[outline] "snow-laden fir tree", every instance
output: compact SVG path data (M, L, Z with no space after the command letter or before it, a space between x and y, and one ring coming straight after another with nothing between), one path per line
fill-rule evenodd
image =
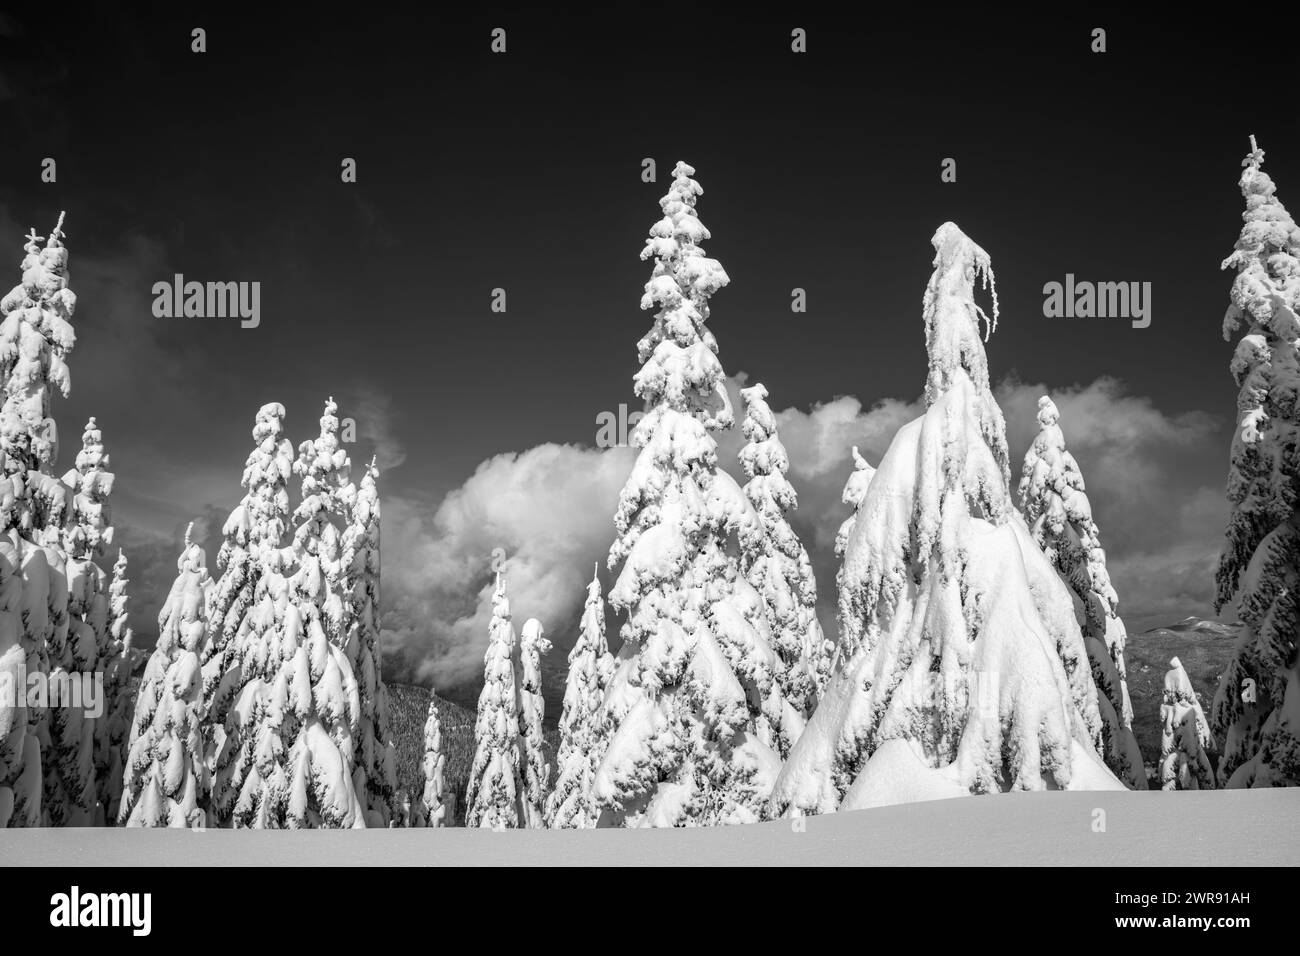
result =
M109 649L101 662L104 674L105 709L102 718L96 722L95 743L95 769L102 823L111 823L116 820L121 798L128 743L134 708L134 696L131 685L133 634L128 625L127 560L120 548L109 587Z
M349 468L347 455L339 446L337 409L331 399L320 420L319 438L303 442L291 467L302 479L301 501L293 516L298 520L290 544L278 548L268 529L249 533L250 540L260 541L254 604L236 634L237 692L226 721L226 736L217 762L219 794L234 801L229 816L235 826L263 828L347 828L364 826L364 798L357 791L354 777L355 737L359 722L358 686L347 650L340 543ZM259 415L259 426L265 419L267 470L282 476L289 446L270 437L280 433L283 408L269 405ZM270 500L262 520L283 521L280 499L269 482L264 492Z
M557 755L557 778L546 805L547 825L553 828L585 828L595 826L596 812L590 800L590 790L602 753L600 747L604 738L600 726L605 681L613 666L605 631L605 613L597 565L589 584L578 637L568 656L568 670L559 726L560 739Z
M69 681L82 682L104 672L110 657L108 577L96 561L113 539L108 499L114 478L97 421L91 417L83 433L83 446L73 467L62 478L70 502L60 550L45 546L51 572L49 649L52 684ZM109 775L108 754L95 755L95 742L99 727L108 719L104 711L97 720L83 707L65 701L49 710L50 749L44 761L46 821L51 825L87 826L104 816L99 802L100 790L113 785L96 774Z
M617 537L608 557L611 570L622 566L610 591L610 603L624 614L623 643L605 700L603 722L608 740L590 792L600 810L599 826L658 826L750 822L760 818L779 763L779 736L787 708L780 687L781 660L773 649L762 598L739 571L734 535L743 543L762 533L756 513L732 478L719 468L713 431L735 424L714 336L707 326L710 297L729 281L724 270L699 244L710 236L694 211L701 189L687 163L676 164L672 186L660 202L663 216L652 228L641 257L655 262L640 305L656 311L652 327L637 345L642 366L634 378L635 391L647 408L631 437L640 454L621 494L615 521Z
M447 816L447 789L445 781L445 757L442 751L442 737L436 699L431 693L424 730L424 743L422 769L424 783L421 798L413 810L415 818L411 825L422 827L444 827L454 823Z
M839 598L844 660L782 771L773 798L773 812L803 814L973 793L1047 789L1120 789L1098 754L1100 728L1097 697L1070 594L1012 504L1004 420L992 393L979 325L997 326L996 292L991 318L974 301L975 280L994 281L988 255L950 222L934 234L935 269L922 301L929 364L924 415L901 428L869 483L844 550Z
M382 658L380 646L380 507L376 482L378 470L373 458L360 481L348 498L348 523L342 538L343 560L346 573L346 615L349 653L358 682L360 709L356 771L359 775L358 790L366 796L367 826L386 827L400 814L396 801L396 751L391 725L388 692L382 678Z
M293 448L284 434L285 408L278 403L268 403L258 410L252 434L255 446L247 457L241 480L245 493L222 527L223 541L216 560L220 574L209 608L212 631L208 658L205 662L205 688L211 715L222 737L232 695L240 688L242 677L238 656L239 645L257 596L265 558L280 547L287 525L289 510L289 481L292 475ZM221 817L227 816L233 795L223 794L223 783L219 774L214 787L214 802Z
M66 360L76 341L71 321L77 298L68 286L68 251L62 240L63 214L45 243L33 230L27 237L21 283L0 301L0 380L4 389L4 400L0 410L0 450L4 450L6 474L22 478L21 486L15 484L18 508L15 516L20 530L41 543L57 543L67 505L67 490L52 472L58 449L57 427L51 415L52 389L66 398L70 391L70 375Z
M207 639L206 600L213 583L206 569L203 549L191 541L192 524L186 531L184 548L177 563L178 572L159 617L159 636L142 678L129 740L126 774L118 818L121 824L132 827L206 827L210 777L206 761L207 744L204 738L204 701L201 659Z
M852 446L854 468L846 482L840 499L852 509L851 513L841 524L837 532L834 547L836 556L842 560L856 523L858 509L877 470L861 456L857 446ZM828 651L818 660L817 671L819 700L831 676L838 667L840 661L841 643L828 641ZM837 588L840 593L844 588L844 568L842 563L837 575Z
M298 522L291 547L294 570L288 581L288 603L278 629L278 649L282 663L272 687L272 712L282 716L279 731L286 758L288 788L283 806L277 809L289 828L348 828L365 826L365 794L357 790L355 742L360 720L359 686L348 651L343 589L344 573L340 544L346 516L345 492L349 485L350 462L339 441L337 407L330 398L320 420L320 437L302 443L293 469L302 479L301 501L294 515Z
M1162 735L1160 767L1160 782L1163 790L1195 790L1216 788L1214 771L1206 751L1212 744L1209 726L1188 676L1179 659L1175 657L1170 660L1170 669L1165 676L1161 708Z
M1080 469L1066 446L1059 422L1059 411L1049 396L1041 396L1038 403L1039 432L1025 456L1018 490L1024 514L1033 536L1081 602L1084 610L1083 635L1093 678L1097 686L1099 712L1102 719L1103 754L1109 768L1131 789L1147 790L1145 768L1132 726L1132 709L1128 691L1125 655L1126 630L1118 613L1118 598L1108 575L1105 556Z
M275 638L276 621L288 595L281 548L289 517L289 484L295 454L284 433L285 408L279 403L269 403L259 408L252 434L256 445L247 458L241 482L246 494L223 526L224 540L217 558L222 574L210 598L211 646L204 664L205 695L211 715L215 761L212 804L219 822L247 826L269 818L262 811L273 799L266 789L285 787L281 753L272 721L267 720L268 688L279 667L268 651Z
M519 737L521 773L524 785L522 826L533 829L546 827L545 806L550 790L552 768L546 758L543 732L544 704L541 681L541 656L549 652L552 645L544 636L542 624L536 618L526 621L520 635L518 664L516 677L519 699L520 731Z
M1297 646L1300 623L1300 521L1295 510L1300 484L1300 321L1300 231L1276 195L1276 187L1261 167L1265 155L1251 136L1251 151L1243 162L1240 187L1246 202L1244 224L1232 254L1222 264L1237 270L1223 327L1225 338L1242 331L1230 368L1240 389L1227 490L1231 511L1217 577L1216 611L1234 605L1244 626L1210 709L1213 730L1222 739L1219 784L1230 787L1300 786L1300 681Z
M525 791L520 744L520 713L514 662L516 637L502 575L498 571L493 599L489 641L484 658L484 685L479 698L475 726L476 749L469 777L466 799L466 826L493 829L519 828L525 819L523 800Z
M787 705L778 740L782 755L799 735L820 691L817 662L830 659L816 611L817 593L810 558L785 515L797 505L797 494L786 477L790 460L777 432L776 419L766 401L768 392L761 382L740 391L747 410L741 428L748 442L738 456L748 480L743 490L759 519L763 534L749 537L741 562L747 580L762 595L773 646L781 660L780 681Z
M0 600L0 622L5 622L0 642L0 677L17 690L31 677L43 681L49 674L48 642L54 638L62 658L66 633L66 580L59 544L67 507L67 490L52 473L59 443L50 405L52 388L67 397L71 383L65 359L76 342L71 320L77 298L68 286L68 251L62 242L63 214L47 240L31 231L24 247L21 282L0 301L0 390L0 463L4 470L4 488L0 490L4 539L0 541L0 560L6 582ZM47 706L24 707L0 702L0 819L6 826L34 826L48 816L48 807L42 808L43 784L55 786L56 822L60 822L68 798L60 778L44 778L41 754L52 749ZM23 703L15 692L13 704Z

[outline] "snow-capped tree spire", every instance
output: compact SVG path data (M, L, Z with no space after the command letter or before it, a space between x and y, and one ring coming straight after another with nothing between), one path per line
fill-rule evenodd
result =
M484 685L479 698L475 728L476 750L469 778L466 800L466 826L493 829L516 828L524 818L523 797L525 790L520 763L519 728L519 700L515 682L514 654L516 639L503 575L498 571L493 598L489 642L484 658Z
M226 738L217 760L219 804L236 826L263 828L363 828L365 805L354 778L355 735L359 720L358 689L344 634L343 571L339 548L349 461L339 444L337 406L330 399L321 418L319 438L301 443L296 460L282 434L283 407L275 403L262 408L253 436L260 441L245 473L245 486L257 496L248 513L227 522L227 541L242 547L239 530L247 521L250 559L256 560L254 606L238 627L228 684L237 689L225 723ZM294 515L298 522L289 545L280 547L288 495L280 492L290 470L302 477L302 496Z
M640 305L656 311L652 327L637 345L642 367L634 377L634 389L648 409L630 437L640 454L621 495L615 519L617 537L608 557L611 570L622 566L609 595L613 607L626 613L618 664L606 696L602 722L608 740L591 789L603 825L673 825L744 822L758 819L780 759L774 750L785 705L777 679L781 660L772 648L762 599L739 571L730 538L762 534L756 514L735 482L718 466L713 430L730 427L734 420L714 337L706 325L710 297L729 281L723 268L699 246L710 234L695 214L701 190L689 165L678 162L668 193L659 201L664 216L652 227L641 257L656 262Z
M59 547L55 547L52 527L47 530L45 550L50 573L50 630L48 640L53 680L84 682L103 672L112 655L110 646L108 577L96 561L113 539L109 501L114 478L96 418L89 418L83 433L83 445L72 468L62 477L62 486L71 492ZM103 813L98 804L101 790L112 789L108 781L97 780L97 774L108 774L108 756L95 753L98 725L108 719L105 713L96 721L84 707L62 706L49 709L50 748L45 763L45 800L47 821L52 825L87 826Z
M382 677L382 655L380 645L380 506L376 482L378 475L376 460L372 456L359 485L348 495L348 524L342 539L346 598L345 607L350 653L354 659L361 706L356 767L362 779L358 789L366 795L368 826L387 826L398 815L395 742L391 726L388 691Z
M160 615L158 640L142 679L129 741L126 779L118 819L128 827L206 827L209 778L206 760L207 746L203 727L204 703L200 660L208 637L205 600L212 583L205 566L204 551L191 541L192 523L186 530L184 548L177 563L178 573Z
M1225 339L1242 330L1230 367L1240 391L1227 492L1231 510L1223 552L1217 570L1216 610L1234 604L1244 627L1219 686L1211 711L1212 726L1223 742L1218 774L1222 786L1300 786L1300 675L1296 672L1300 627L1300 519L1295 512L1300 481L1300 460L1295 451L1300 441L1300 318L1300 230L1276 195L1276 186L1261 168L1265 155L1251 136L1251 151L1243 161L1239 187L1246 201L1243 226L1232 254L1222 264L1236 270L1223 329Z
M1082 603L1084 610L1083 634L1094 681L1097 686L1103 734L1103 754L1110 769L1131 789L1147 789L1144 764L1132 727L1132 709L1128 691L1125 655L1126 632L1118 611L1118 598L1108 575L1099 529L1093 516L1080 469L1067 448L1059 422L1060 412L1048 395L1039 398L1037 420L1041 429L1025 457L1019 489L1024 515L1033 536Z
M422 768L424 782L422 795L417 807L414 825L422 827L443 827L451 825L454 821L448 819L448 795L444 777L445 769L445 757L442 752L442 738L436 698L430 694L424 733L424 744Z
M256 619L253 610L264 593L263 575L272 562L278 567L278 553L289 519L289 481L294 465L294 450L284 435L286 407L272 401L259 409L252 430L253 445L239 481L245 493L220 529L224 539L216 558L221 574L209 604L209 624L213 631L204 662L204 695L208 702L208 717L217 726L225 726L225 743L217 757L218 772L213 781L213 805L222 823L228 820L238 793L228 784L243 778L251 759L251 750L235 761L234 748L239 738L233 724L253 717L250 710L237 715L229 713L237 694L265 664L253 658L250 671L245 671L240 657L251 644L246 640L253 627L269 624L264 615Z
M77 298L68 286L68 252L62 241L62 217L47 241L32 228L24 248L21 282L0 301L0 459L5 483L0 495L0 518L8 540L0 543L0 556L22 588L13 593L11 610L21 615L14 629L23 660L11 648L0 655L0 666L14 681L35 678L46 684L50 669L48 642L53 640L66 673L67 585L60 544L68 505L68 490L52 474L58 444L56 424L50 414L52 387L67 398L71 384L65 359L76 343L71 321ZM69 736L79 723L64 713L52 741L47 707L13 707L0 703L0 818L12 827L64 822L69 801L75 818L82 808L80 744ZM66 784L52 766L61 766L72 776ZM56 761L49 750L56 744L64 752ZM43 783L52 789L43 807ZM51 765L42 771L43 750Z
M344 621L343 572L339 549L346 508L341 496L349 481L350 462L338 439L337 405L332 398L326 402L317 439L302 442L292 469L302 478L301 501L294 515L298 522L291 549L294 570L288 581L289 603L280 622L277 643L283 663L273 685L273 711L283 714L279 730L287 758L288 789L283 806L278 808L289 828L356 828L365 826L365 794L357 791L355 742L360 718L359 688L348 652Z
M801 732L820 691L818 662L825 659L824 639L816 611L817 590L809 556L785 515L797 505L797 494L786 478L790 460L777 432L776 419L766 401L769 392L759 383L740 390L747 409L741 428L748 441L738 455L748 480L743 490L758 517L763 533L749 537L741 564L748 581L762 596L774 647L781 660L780 685L791 710L783 716L779 736L779 750L785 754Z
M549 795L552 769L545 756L545 743L543 735L544 699L542 694L540 657L550 651L552 645L544 636L542 624L535 618L526 621L521 633L519 645L520 656L516 679L520 703L520 763L524 788L522 825L534 829L546 827L544 805Z
M546 804L546 819L550 828L581 828L594 826L596 817L589 795L591 784L602 755L600 746L604 739L600 725L605 679L612 673L613 663L605 633L605 614L597 565L589 584L578 637L568 656L568 673L559 726L560 740L557 756L557 780Z
M1160 782L1163 790L1195 790L1215 788L1214 771L1205 750L1212 745L1209 727L1192 685L1179 659L1174 657L1165 678L1161 705L1162 737L1160 768Z
M77 298L68 285L68 254L61 226L64 216L61 212L59 222L43 244L34 229L29 233L22 268L22 282L0 301L0 381L5 395L0 410L0 450L4 450L6 474L21 478L16 488L16 507L12 518L22 532L40 544L58 544L68 507L67 490L52 474L58 451L58 430L51 413L52 389L67 399L72 385L66 360L77 340L71 322Z
M950 222L934 233L935 269L924 298L926 341L930 351L925 414L901 428L868 485L844 549L840 592L843 658L814 715L790 754L773 793L773 812L797 814L864 807L941 796L1033 789L1119 789L1097 752L1100 735L1097 697L1069 593L1009 501L1004 420L988 386L987 363L978 331L985 314L974 301L974 280L992 274L987 254Z
M127 560L120 548L109 587L109 650L103 661L105 694L104 715L96 724L95 745L95 773L103 821L110 824L117 819L121 799L128 744L133 715L134 701L130 684L133 635L128 625Z

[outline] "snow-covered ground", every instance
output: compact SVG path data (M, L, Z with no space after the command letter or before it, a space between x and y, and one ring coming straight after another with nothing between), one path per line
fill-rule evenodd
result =
M460 865L527 864L988 865L1158 865L1179 866L1300 865L1300 838L1280 839L1300 812L1300 788L1256 791L1152 792L1043 792L959 798L806 818L801 832L789 820L748 826L666 830L513 830L498 832L458 828L354 831L214 831L94 829L0 830L0 865L172 865L180 858L193 865Z

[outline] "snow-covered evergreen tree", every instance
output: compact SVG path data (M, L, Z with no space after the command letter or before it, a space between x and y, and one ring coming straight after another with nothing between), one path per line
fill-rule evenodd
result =
M542 692L540 657L550 651L552 645L544 636L542 624L536 618L526 621L520 636L519 647L520 653L516 677L519 698L520 732L519 736L520 764L524 786L522 825L531 829L546 827L545 806L550 790L552 768L546 759L543 726L545 704Z
M127 560L120 548L109 588L110 622L108 628L110 640L108 652L103 661L105 696L105 715L96 723L95 746L96 780L99 796L101 822L110 823L117 821L134 709L134 696L131 686L133 634L128 625Z
M160 615L158 639L143 676L131 729L126 774L118 820L128 827L206 827L210 777L206 761L207 744L204 738L204 701L201 660L207 640L206 600L213 583L207 572L203 550L191 541L192 524L186 531L184 549L178 561L178 573Z
M280 610L288 599L282 545L289 516L288 482L293 472L294 450L284 434L285 407L278 403L267 403L258 411L252 433L256 446L248 456L241 481L246 493L223 527L224 540L217 561L224 572L212 593L210 619L214 635L204 666L205 697L212 716L215 763L213 806L219 822L248 826L271 820L269 806L279 798L266 791L286 787L281 749L268 695L280 661L270 655Z
M1212 746L1209 726L1188 676L1179 659L1174 657L1165 678L1161 705L1162 739L1160 769L1160 781L1163 790L1195 790L1215 788L1215 775L1205 749Z
M382 678L382 657L380 647L380 510L376 481L379 472L373 458L359 484L348 497L349 521L342 538L343 560L346 571L346 614L349 652L358 681L360 709L356 771L359 775L357 791L366 794L368 826L385 827L400 813L396 803L396 751L391 725L388 692Z
M842 502L850 506L852 512L841 524L837 532L834 546L835 554L842 560L856 524L858 509L877 470L861 456L857 446L852 446L854 469L846 481L841 498ZM842 645L837 642L827 641L823 655L819 659L817 665L818 695L819 700L828 682L840 664ZM836 580L839 607L844 607L844 568L842 562Z
M689 165L678 162L671 187L660 203L663 216L652 228L641 257L656 261L640 305L657 311L651 329L637 344L642 365L634 378L635 390L648 409L630 437L640 453L621 495L615 520L617 537L609 556L610 569L622 567L609 595L613 607L626 613L618 662L605 699L603 720L608 740L591 789L603 825L656 826L749 822L759 819L780 761L776 749L786 708L779 681L781 660L772 647L762 598L739 571L732 535L744 540L763 533L756 514L736 483L718 465L713 431L735 423L714 336L708 328L709 298L729 280L719 261L706 257L700 243L710 236L694 211L701 190Z
M1103 755L1115 775L1131 789L1148 789L1142 756L1132 729L1132 709L1128 691L1125 655L1126 630L1118 613L1118 598L1108 575L1105 556L1080 469L1067 447L1059 423L1059 411L1049 396L1039 398L1037 420L1041 428L1025 457L1019 488L1023 511L1033 536L1081 602L1084 610L1083 634L1092 674L1098 690L1098 707L1102 719Z
M424 783L421 799L414 810L415 818L412 825L423 827L442 827L451 825L453 821L447 818L447 798L445 778L445 757L442 751L442 738L436 699L431 693L424 730L424 746L422 766Z
M1297 636L1300 632L1300 519L1295 512L1300 483L1300 351L1300 231L1276 195L1276 186L1261 168L1265 155L1252 138L1239 186L1246 201L1243 226L1233 252L1222 265L1237 270L1223 327L1225 339L1242 330L1230 367L1240 390L1227 491L1231 511L1224 548L1217 571L1216 610L1234 604L1244 626L1211 708L1212 727L1222 741L1219 783L1231 787L1300 786L1300 676L1297 672Z
M66 398L70 391L70 376L66 359L76 343L71 321L77 298L68 286L68 251L62 240L63 214L43 246L34 229L27 238L21 283L0 301L0 381L4 388L4 400L0 410L0 449L4 450L7 475L22 477L21 486L15 484L17 499L17 525L22 533L41 543L58 543L67 506L67 490L51 472L59 450L57 428L51 413L52 389Z
M991 318L974 301L975 280L993 284L989 256L950 222L934 234L935 269L922 302L929 364L923 416L900 428L867 488L844 550L840 590L843 661L782 771L773 795L773 811L797 815L939 797L1012 790L1121 788L1097 752L1101 732L1096 693L1070 595L1011 502L1004 418L991 392L980 324L993 332L998 317L995 290Z
M238 692L226 722L227 735L217 763L221 797L234 802L229 814L234 825L261 828L347 828L364 826L364 799L357 791L354 776L355 736L359 723L359 695L344 628L344 572L340 548L349 465L346 454L339 446L337 408L331 399L320 420L320 437L302 443L291 469L302 477L302 497L294 516L298 522L290 545L278 548L271 527L249 532L248 540L260 542L253 608L237 631ZM261 463L272 480L262 482L263 522L284 520L274 480L283 477L288 442L276 442L284 410L279 405L263 408L255 435L269 460Z
M48 641L52 683L70 681L81 683L103 672L112 656L110 646L108 577L97 562L113 539L108 500L114 477L95 418L90 418L83 433L83 445L74 465L62 478L70 505L58 548L48 536L45 549L50 572L50 631ZM44 763L46 822L51 825L87 826L104 816L99 804L100 789L112 785L97 779L97 773L109 774L109 766L99 767L95 747L98 725L108 719L105 713L98 722L85 708L65 702L49 709L49 751Z
M600 745L604 738L600 726L605 678L612 672L613 664L605 632L605 613L597 565L589 585L578 637L568 657L568 673L559 726L560 740L557 755L557 779L546 805L547 824L553 828L582 828L595 826L596 814L590 800L590 787L602 755Z
M355 774L355 742L360 720L359 688L348 651L343 590L344 573L340 544L347 509L339 494L348 486L350 465L338 437L337 405L330 399L320 420L320 437L302 443L293 469L302 479L301 502L294 513L298 522L292 546L294 570L288 581L289 602L279 627L278 648L283 662L273 688L274 712L280 712L283 721L279 729L287 758L288 790L282 810L287 827L351 828L365 826L365 794L357 791Z
M59 539L68 508L68 491L52 473L58 447L57 430L51 414L52 388L67 398L71 382L65 359L76 342L71 320L77 298L68 286L68 251L62 240L63 214L47 240L31 231L24 247L21 282L0 301L0 389L0 463L4 467L3 534L0 550L6 581L0 612L15 625L0 638L0 669L19 689L25 676L44 680L50 674L49 641L55 641L61 667L66 665L67 588ZM9 826L35 826L43 821L66 822L68 801L75 817L86 795L78 783L82 769L78 722L64 712L56 729L61 756L46 762L64 769L73 777L66 785L59 773L47 778L41 755L53 749L48 707L11 707L0 703L0 818ZM53 787L53 819L50 805L42 806L44 786Z
M523 803L525 788L521 765L519 696L516 689L514 659L516 637L502 575L498 571L494 593L488 646L484 658L484 685L479 697L475 727L476 748L469 779L466 800L466 826L493 829L518 828L526 818Z
M738 455L748 480L743 490L759 519L763 534L749 537L741 562L747 580L762 595L773 646L781 660L780 682L788 707L778 739L781 753L786 754L815 705L819 692L818 662L829 658L816 610L817 588L809 556L785 515L797 505L797 494L786 478L789 467L788 455L778 435L775 417L766 401L768 392L761 382L740 391L747 410L741 428L748 442Z

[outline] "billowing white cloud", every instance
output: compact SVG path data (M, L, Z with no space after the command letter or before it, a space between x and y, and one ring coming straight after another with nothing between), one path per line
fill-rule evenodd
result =
M446 496L436 509L408 498L386 496L382 499L385 612L385 650L395 671L448 688L480 677L490 615L493 553L501 548L512 613L518 626L528 617L538 617L566 651L573 638L557 632L572 624L596 561L602 566L613 537L613 512L633 459L630 448L600 450L571 445L544 444L520 453L499 454L482 463L464 484ZM563 653L552 653L547 670L563 669Z
M492 549L503 548L512 610L518 623L530 616L540 617L557 646L546 666L551 691L560 680L593 563L600 562L602 581L611 580L603 562L614 534L612 516L633 459L633 450L545 444L520 453L500 454L482 463L470 478L435 507L406 498L384 497L385 639L390 671L449 689L479 680L490 617ZM1209 614L1213 564L1225 514L1220 488L1195 482L1185 462L1203 457L1220 424L1202 413L1165 415L1147 398L1126 394L1120 382L1104 377L1086 385L1049 390L1060 409L1067 440L1082 469L1109 554L1112 574L1131 623L1142 627L1192 614ZM848 513L839 496L852 467L851 446L877 465L900 425L921 413L921 402L886 399L867 409L853 396L842 396L806 409L787 408L778 413L780 433L792 459L791 480L800 496L792 521L809 550L817 574L824 624L834 628L834 533ZM996 391L1007 419L1015 484L1021 459L1036 430L1034 414L1044 387L1008 379ZM719 462L743 482L735 455L743 441L738 428L719 438ZM730 383L738 420L744 412L737 391L747 377L740 373ZM616 644L616 621L610 617L610 633ZM781 393L769 383L775 407Z

